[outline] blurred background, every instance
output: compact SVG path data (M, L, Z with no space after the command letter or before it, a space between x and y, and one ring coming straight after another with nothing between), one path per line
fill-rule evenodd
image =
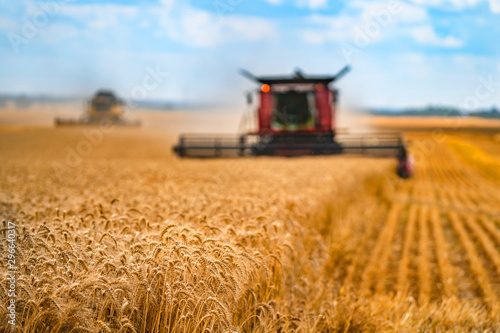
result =
M256 89L254 84L237 73L241 67L257 75L288 74L299 68L306 74L333 74L347 64L351 64L353 71L338 84L341 91L340 110L367 109L384 113L405 108L425 108L432 106L491 112L500 102L500 42L500 0L333 1L325 0L110 0L72 0L16 1L0 0L0 55L0 109L37 109L72 108L82 111L82 99L88 98L101 88L111 89L127 102L133 111L145 109L161 110L206 108L242 111L245 107L245 91Z

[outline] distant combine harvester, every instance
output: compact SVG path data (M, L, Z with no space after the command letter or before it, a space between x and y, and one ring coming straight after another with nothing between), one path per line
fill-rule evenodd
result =
M87 104L85 113L78 119L71 119L55 118L55 124L59 126L72 125L98 125L104 122L118 125L133 126L139 126L141 121L135 120L126 120L124 117L125 103L112 92L105 90L99 90Z

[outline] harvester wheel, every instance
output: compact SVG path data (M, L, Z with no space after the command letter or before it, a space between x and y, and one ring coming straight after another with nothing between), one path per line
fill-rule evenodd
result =
M412 157L408 155L407 154L406 159L402 160L398 163L397 172L398 176L404 179L407 179L412 177L414 172L414 162Z
M397 169L397 173L400 178L407 179L411 177L411 176L407 170L403 167L400 164Z

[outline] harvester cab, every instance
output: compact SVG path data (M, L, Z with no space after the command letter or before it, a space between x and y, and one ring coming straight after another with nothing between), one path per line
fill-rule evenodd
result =
M123 116L124 110L124 103L122 100L115 96L113 92L109 91L102 90L97 92L95 96L88 102L88 114L90 118L97 119L101 119L105 118L117 120Z
M80 119L67 119L55 118L56 125L92 125L101 124L103 121L111 124L136 126L140 125L139 121L126 120L124 117L125 105L124 101L117 97L112 91L104 90L99 90L92 98L90 101L86 102L86 110Z
M335 116L338 97L338 91L333 87L333 83L349 72L351 67L347 66L334 76L306 76L298 69L292 76L272 77L258 77L245 70L241 71L242 75L258 84L257 129L242 134L238 136L206 135L197 134L181 135L178 144L174 146L174 152L183 157L228 157L252 155L257 156L292 156L313 155L356 154L374 156L392 156L398 159L397 174L404 179L410 177L413 172L413 164L402 135L398 133L373 133L362 135L355 135L343 133L337 133ZM251 102L252 98L247 96L247 101Z
M349 71L349 67L346 67L335 76L307 77L298 69L291 77L257 77L245 70L241 71L242 75L259 84L260 88L258 94L259 105L257 110L258 118L258 129L256 134L266 139L268 145L255 147L254 155L269 155L294 156L308 154L332 154L341 152L341 146L334 141L335 134L334 130L335 126L334 112L337 100L338 92L330 88L330 84L337 80Z

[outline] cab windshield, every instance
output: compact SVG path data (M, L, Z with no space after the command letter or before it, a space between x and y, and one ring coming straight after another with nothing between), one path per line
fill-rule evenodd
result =
M109 112L111 108L111 103L107 103L99 102L98 103L94 103L94 107L97 112Z
M314 92L305 92L290 91L284 92L274 93L274 102L272 116L272 128L279 130L300 130L314 128L316 112Z

